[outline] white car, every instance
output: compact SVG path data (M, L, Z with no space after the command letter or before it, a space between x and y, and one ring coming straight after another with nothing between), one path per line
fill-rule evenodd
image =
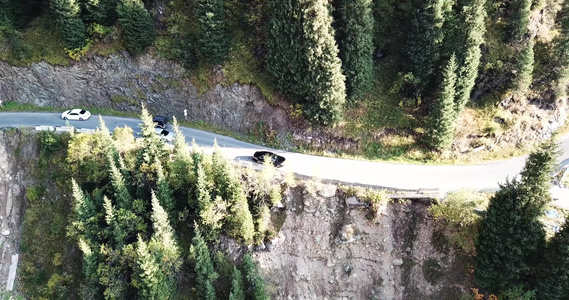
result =
M159 136L161 139L167 142L172 142L174 138L174 133L170 132L170 131L159 128L156 128L155 131Z
M86 120L90 118L91 114L90 112L82 109L75 109L71 110L68 110L62 113L61 118L65 120Z

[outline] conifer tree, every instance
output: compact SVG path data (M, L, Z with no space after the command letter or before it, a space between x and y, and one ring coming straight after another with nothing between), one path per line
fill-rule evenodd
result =
M119 23L122 29L123 38L125 42L126 47L129 52L135 55L143 53L146 49L153 44L156 37L156 32L150 15L141 0L120 0L117 10Z
M173 129L175 133L173 143L173 151L174 159L170 161L169 167L170 173L169 180L171 188L175 191L182 194L181 198L186 200L188 196L187 193L188 189L186 188L189 184L189 178L188 174L191 172L192 160L190 151L183 134L179 128L178 120L174 117L173 120Z
M443 30L445 4L446 0L426 0L424 1L419 1L418 7L413 10L410 33L404 48L404 52L407 58L408 63L407 68L413 75L415 85L419 92L424 89L432 79L432 74L438 62L441 50L441 46L444 37Z
M373 77L373 36L374 20L372 14L372 0L342 0L339 8L340 18L340 24L337 32L337 36L339 48L339 53L342 63L342 69L346 79L346 90L347 98L352 100L357 99L364 95L370 89Z
M491 292L495 293L526 285L525 278L534 274L539 255L545 244L545 234L542 223L537 219L541 214L545 205L550 199L549 193L550 183L550 173L556 157L556 143L551 140L541 145L538 150L530 155L521 174L521 180L508 182L491 198L486 215L482 220L479 231L479 237L476 244L476 259L475 278L479 285Z
M481 53L480 45L484 42L484 36L486 29L484 20L486 16L486 11L485 6L486 0L469 0L468 5L463 7L465 32L466 39L464 43L465 53L461 55L462 61L459 68L455 101L457 115L460 115L466 104L470 99L470 95L475 84L475 81L478 75L478 68L480 63Z
M345 83L345 77L341 71L342 64L338 56L338 49L334 37L334 31L332 27L332 18L329 13L327 0L299 0L301 11L304 39L305 45L303 50L306 55L305 59L307 60L308 72L305 80L309 88L306 95L307 107L306 112L313 121L326 125L332 125L336 123L340 120L343 107L346 98Z
M269 23L268 28L266 68L273 76L277 89L295 99L300 99L306 94L309 87L305 80L307 76L308 63L305 57L305 48L304 35L300 17L301 14L298 0L269 1Z
M131 209L131 204L133 201L132 197L129 192L121 172L117 167L110 155L108 159L109 160L111 180L114 191L114 195L117 201L119 208L127 209Z
M569 299L569 222L567 219L561 230L550 240L544 253L544 260L538 271L538 278L536 291L537 295L537 299L559 299L564 300Z
M229 197L228 192L229 186L231 183L231 171L230 168L234 167L230 165L227 160L223 155L216 141L214 141L214 150L212 156L212 171L213 181L215 185L215 194L223 199L228 199Z
M517 81L517 89L521 94L525 94L529 88L533 79L532 75L534 68L534 51L535 39L531 37L525 44L521 50L517 59L517 75L516 73Z
M253 261L250 255L246 254L243 259L243 265L245 280L247 288L247 299L260 300L268 300L269 298L265 290L265 284L264 280L262 276L259 272L257 266Z
M158 199L160 199L161 204L168 212L172 216L174 212L176 204L173 195L173 191L170 187L169 182L166 177L160 160L158 160L154 163L156 164L157 182L157 191Z
M198 41L200 48L200 53L206 60L210 64L215 65L223 63L229 51L229 37L226 26L225 7L225 0L198 0L197 3L197 10L196 10L199 27Z
M117 7L119 0L85 0L85 6L87 15L86 18L90 21L102 25L106 26L110 26L114 24L118 18L117 11Z
M197 285L198 295L200 299L212 300L216 300L215 292L213 288L213 282L217 279L218 275L215 271L212 260L211 259L209 250L201 234L200 230L196 227L195 235L192 241L192 245L190 249L190 253L194 262L194 268L197 278Z
M252 215L242 186L236 177L233 177L229 188L228 195L230 195L228 199L231 214L228 220L229 226L229 234L234 237L240 240L244 243L248 245L252 244L254 235L254 224Z
M74 211L76 215L75 220L73 224L79 235L84 235L87 240L95 240L100 230L99 225L99 221L97 209L91 198L84 194L75 180L72 178L72 188L74 203Z
M63 39L63 43L66 49L73 50L83 48L87 43L86 27L81 18L81 10L79 4L76 0L50 0L51 7L57 16L57 23Z
M245 300L245 296L243 288L243 278L240 271L234 265L232 276L231 289L229 297L229 300Z
M557 15L557 22L561 24L560 29L560 33L554 41L554 55L558 57L556 68L552 69L553 79L557 83L555 88L558 98L562 98L567 96L567 88L569 85L569 2L564 2L562 8Z
M431 141L431 146L437 149L441 150L449 148L452 144L455 130L457 117L454 104L456 77L457 68L455 55L453 55L449 61L444 71L443 77L443 81L440 88L441 90L438 100L435 102L434 109L431 114L430 126L432 126L429 133Z
M207 175L202 163L201 162L197 164L196 174L196 178L197 178L195 190L195 207L198 213L204 210L208 206L211 201L210 189L209 182Z
M85 276L85 281L81 288L80 293L85 299L91 297L100 293L100 286L97 271L99 264L99 256L96 247L92 247L80 237L79 242L79 247L83 254L83 272ZM95 248L95 251L91 250Z
M152 218L154 232L152 237L161 248L167 261L171 262L173 269L179 257L179 250L174 236L174 232L171 226L168 215L159 202L155 193L153 191L151 197L152 213L151 220Z
M527 32L530 20L531 8L533 1L531 0L515 0L511 2L512 12L512 18L510 22L510 39L513 41L517 41L522 40L524 36Z
M170 293L164 285L165 280L163 271L161 271L160 266L152 252L149 248L147 243L143 241L139 234L138 238L137 251L138 258L137 259L138 266L139 271L137 273L140 282L138 285L138 293L141 299L170 299Z

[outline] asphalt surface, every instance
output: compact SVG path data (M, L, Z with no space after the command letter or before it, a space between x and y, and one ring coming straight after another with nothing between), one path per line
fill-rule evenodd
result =
M323 157L276 150L244 142L228 137L191 128L180 127L189 143L193 139L208 152L216 139L227 158L244 163L253 163L251 157L254 152L263 149L273 150L286 158L285 166L281 169L303 175L338 181L378 186L388 188L413 190L422 189L438 189L442 192L458 189L464 187L479 190L497 190L499 183L503 183L507 177L512 178L518 175L525 162L525 157L518 157L502 161L496 161L478 165L459 166L445 165L422 165L373 162ZM0 127L32 127L36 125L65 126L67 121L60 119L60 113L13 112L0 112ZM102 116L107 126L111 131L116 127L128 126L138 132L139 119L108 116ZM99 119L96 115L85 121L69 121L69 125L79 128L95 129L98 125ZM569 163L569 136L565 136L560 141L562 153L558 161L562 164Z

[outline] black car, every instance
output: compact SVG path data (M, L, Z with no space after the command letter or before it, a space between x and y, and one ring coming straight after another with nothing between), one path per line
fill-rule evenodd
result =
M155 116L153 117L153 121L156 125L154 126L157 128L162 128L162 129L166 128L167 124L169 120L169 118L165 116Z
M281 156L271 152L267 151L256 151L253 156L253 160L258 163L264 163L265 160L270 160L275 167L282 167L285 160L285 158Z

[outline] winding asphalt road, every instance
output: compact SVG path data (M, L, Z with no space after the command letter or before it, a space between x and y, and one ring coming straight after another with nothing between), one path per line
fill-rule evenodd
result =
M507 177L512 178L518 175L525 162L525 157L518 157L502 161L494 161L479 165L460 166L442 165L422 165L373 162L322 157L278 150L273 151L286 157L284 171L291 171L298 174L351 183L357 183L404 190L431 189L439 189L442 193L464 187L479 190L494 190L498 188L498 184L504 182ZM250 162L252 153L257 150L268 148L244 142L228 137L191 128L180 127L189 143L193 137L196 142L206 150L211 149L215 138L228 159L244 162ZM0 112L0 127L32 127L36 125L65 126L67 122L60 118L60 113L12 112ZM140 119L106 116L102 116L107 126L111 131L116 127L128 126L137 131ZM98 117L94 116L86 121L69 121L70 125L79 128L95 129L98 125ZM563 165L569 162L569 134L560 140L562 154L558 161Z

